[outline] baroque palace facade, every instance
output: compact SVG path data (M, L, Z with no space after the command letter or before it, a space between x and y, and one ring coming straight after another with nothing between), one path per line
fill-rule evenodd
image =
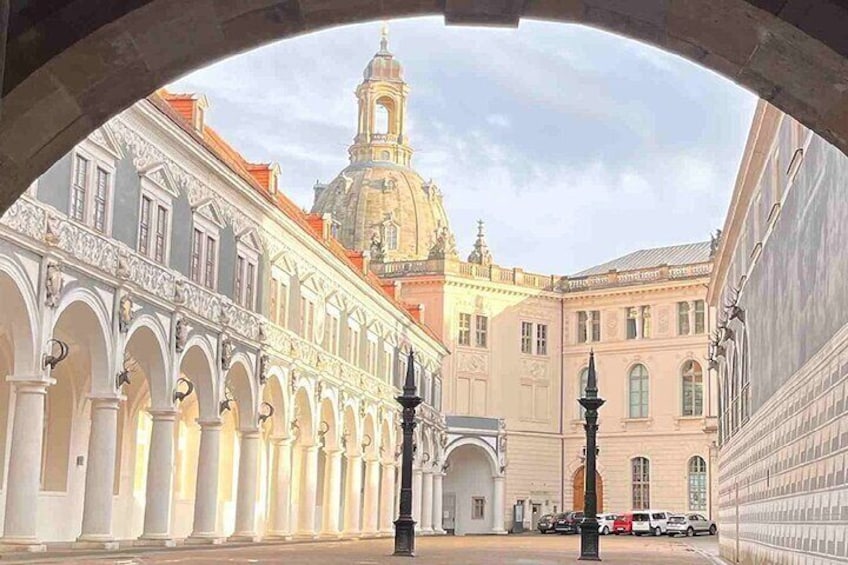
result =
M418 476L418 509L431 515L440 495L442 473L433 471L444 457L445 423L440 410L442 360L448 350L419 320L420 310L401 304L394 290L369 273L367 254L346 251L334 238L326 220L303 213L278 191L279 169L273 165L248 163L205 123L206 99L159 91L107 122L37 180L1 219L0 237L0 369L5 378L0 388L0 506L2 546L41 550L46 542L70 542L106 548L122 543L165 545L236 540L374 536L392 532L398 488L399 408L395 398L410 348L414 349L419 390L425 401L419 411L417 443L434 464Z
M705 360L711 316L705 302L715 244L709 242L639 251L572 276L539 275L496 265L486 242L482 223L468 261L460 261L438 186L411 169L412 150L406 129L408 88L400 62L389 52L385 35L379 50L368 64L356 93L359 109L356 135L349 151L350 163L331 183L316 183L312 213L326 217L347 247L370 255L371 269L406 302L422 305L422 319L451 349L442 366L442 401L448 427L442 503L444 529L457 533L503 533L517 525L531 528L543 513L582 507L584 444L579 398L590 349L595 349L601 393L608 401L600 413L599 483L602 509L613 512L644 508L711 513L715 501L717 401ZM417 467L429 469L428 460L416 458ZM423 529L430 529L430 516L423 516Z

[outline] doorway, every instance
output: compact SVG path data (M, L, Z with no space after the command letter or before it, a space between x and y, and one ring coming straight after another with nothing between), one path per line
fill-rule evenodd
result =
M572 479L573 489L573 511L584 511L585 481L585 467L581 466L574 474ZM601 476L596 470L597 513L602 513L604 510L603 499L603 481Z

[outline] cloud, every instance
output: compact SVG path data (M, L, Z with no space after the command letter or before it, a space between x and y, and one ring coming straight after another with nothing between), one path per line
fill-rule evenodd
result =
M486 117L486 122L494 126L502 128L506 128L510 127L511 123L510 119L506 116L502 114L491 114Z

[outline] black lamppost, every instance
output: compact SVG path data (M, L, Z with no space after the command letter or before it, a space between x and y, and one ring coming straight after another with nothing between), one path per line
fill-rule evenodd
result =
M415 541L415 534L414 530L415 522L412 516L412 495L413 433L416 426L415 417L415 409L423 401L416 393L414 369L414 354L410 348L407 363L407 373L402 395L395 398L403 406L401 427L403 431L400 503L399 517L395 522L395 547L393 555L414 557Z
M597 520L596 464L597 449L596 444L598 410L606 401L598 396L597 380L594 363L594 354L590 351L587 385L583 397L578 401L585 410L586 447L584 517L581 523L581 551L579 560L585 560L600 561L599 550L599 526Z

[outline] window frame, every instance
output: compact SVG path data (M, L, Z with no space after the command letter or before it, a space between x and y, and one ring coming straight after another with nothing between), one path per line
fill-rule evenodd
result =
M284 328L288 328L289 322L289 297L291 276L286 272L277 268L272 265L271 269L269 297L271 313L270 319L276 324Z
M488 349L488 344L489 320L488 316L478 314L474 316L474 341L475 347L482 349Z
M260 251L245 242L245 238L241 237L237 239L236 248L236 257L234 275L233 293L235 302L244 308L255 312L258 299L258 290ZM238 282L241 275L245 283L239 288ZM252 285L252 291L248 297L248 291L249 287L247 281ZM251 274L249 266L253 266L253 271L252 276L247 276ZM243 267L245 273L239 273Z
M520 350L522 354L532 355L533 351L533 322L521 321L520 336Z
M643 510L650 509L651 482L650 469L650 461L647 457L641 456L636 456L630 459L631 489L631 506L633 510ZM637 488L639 492L638 497L641 504L637 504Z
M400 228L394 221L386 221L384 225L383 233L384 247L386 251L397 251L400 246Z
M357 367L361 367L360 363L361 359L362 332L363 328L361 324L356 319L349 317L347 321L348 329L348 335L346 356L346 360L351 364ZM354 335L357 338L354 340Z
M116 157L104 149L85 143L76 147L71 155L70 178L68 196L68 218L86 226L106 237L111 237L113 222L113 208L115 185ZM98 174L101 170L108 175L104 212L104 230L98 229L95 224L96 217L97 183ZM77 163L80 158L87 162L83 201L83 211L82 218L75 217L74 210L75 191L77 176Z
M706 512L708 508L708 467L705 459L697 454L689 458L687 462L687 507L689 512ZM693 470L693 463L698 464L699 461L701 465L701 468ZM692 504L697 495L700 499L699 504ZM697 490L693 489L697 486Z
M628 405L628 419L644 419L650 417L650 372L644 364L640 362L632 365L628 371L627 383ZM638 414L634 414L634 405L633 401L634 395L634 378L638 377L640 384L638 392L640 401ZM636 375L635 372L641 368L645 374Z
M222 226L208 218L197 210L193 212L191 238L189 256L189 279L203 287L215 291L218 287L220 260L220 230ZM200 251L198 280L194 279L193 267L194 239L196 231L202 235L202 243ZM213 240L214 256L212 280L212 286L207 285L207 267L209 248L209 240Z
M460 312L458 316L458 321L457 344L460 346L464 346L471 347L471 341L472 321L473 315L469 313ZM467 326L464 326L463 322L467 321Z
M681 399L680 404L682 417L693 417L698 418L704 416L704 384L703 367L695 359L686 359L680 369ZM691 388L691 399L690 406L687 406L687 386ZM698 406L697 402L698 396L698 387L700 387L700 410L695 410ZM691 413L687 413L687 409L691 409ZM686 382L691 379L691 383Z
M136 251L152 261L166 266L170 265L170 259L173 219L173 195L169 191L158 185L145 176L142 175L138 206L138 226L136 236ZM163 250L163 257L161 263L156 257L156 235L159 222L159 214L163 208L167 214L167 223L165 231ZM151 201L151 215L148 228L147 251L142 251L141 246L142 216L143 204L145 197Z
M536 326L535 337L536 355L541 356L548 356L548 324L536 323L535 328Z
M485 520L485 516L486 498L482 496L471 496L471 520ZM480 503L479 506L479 514L478 511L478 503Z

